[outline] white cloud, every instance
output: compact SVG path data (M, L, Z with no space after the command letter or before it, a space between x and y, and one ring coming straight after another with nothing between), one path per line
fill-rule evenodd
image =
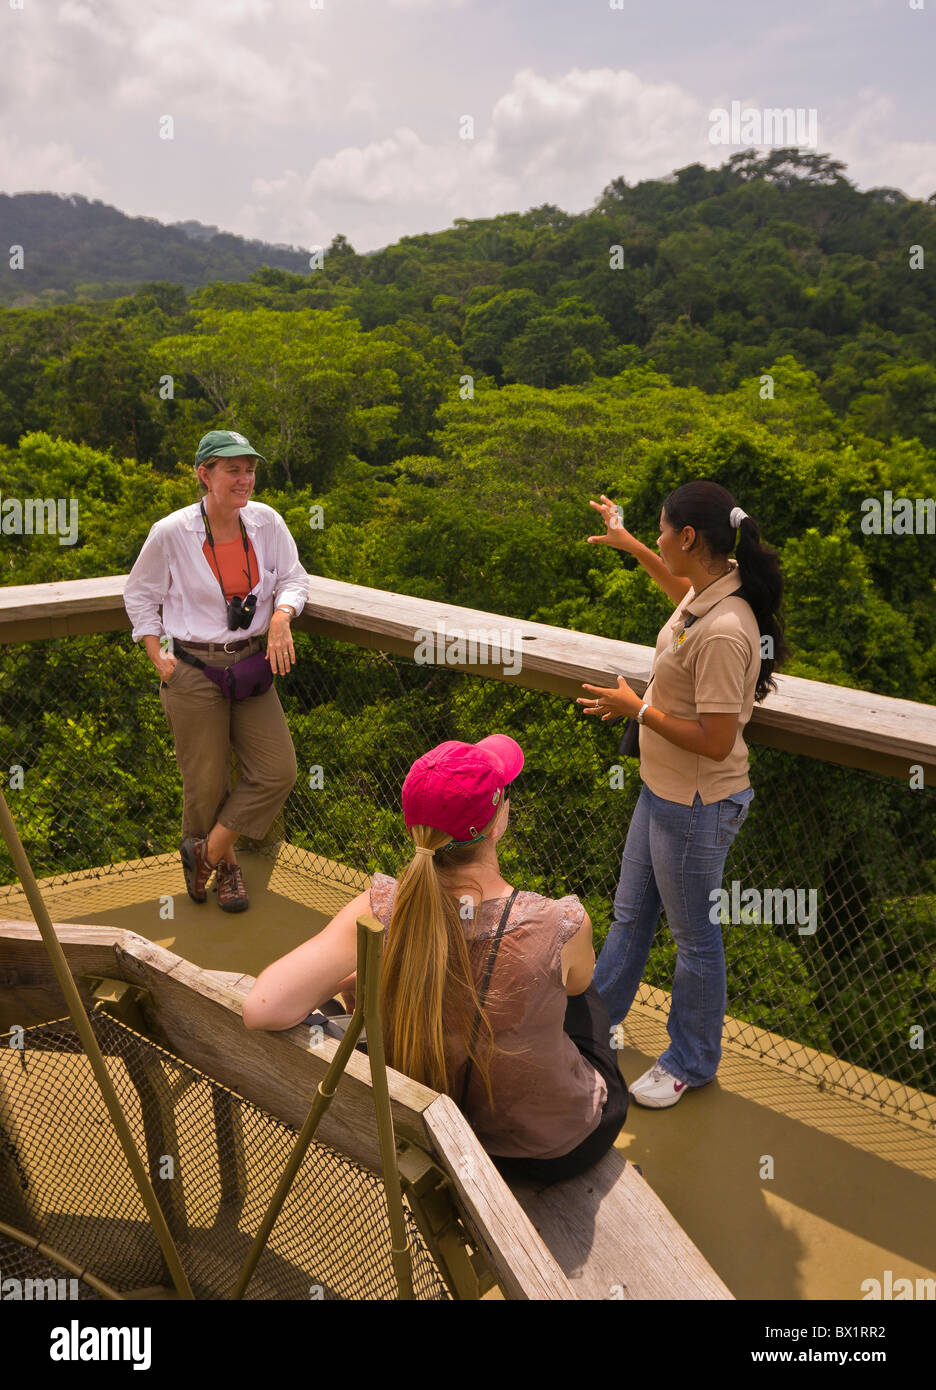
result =
M487 116L474 114L476 139L460 140L455 120L450 137L429 142L408 126L399 126L382 139L363 145L350 145L317 160L305 176L292 169L275 178L253 181L253 198L238 212L237 229L251 236L275 225L278 238L308 243L301 230L314 222L343 231L360 251L386 244L388 224L446 226L457 216L481 217L549 202L574 211L584 210L612 178L624 173L630 180L656 176L697 158L708 128L702 104L674 84L648 82L626 70L576 68L555 80L523 68Z
M857 42L838 66L821 61L850 12L843 0L831 0L833 15L801 3L768 23L709 25L703 50L682 23L689 0L654 12L665 32L665 59L636 25L609 42L606 7L539 6L548 21L534 33L511 14L508 0L329 0L317 11L304 0L67 0L43 5L34 1L3 19L4 79L0 91L0 187L82 192L139 215L170 208L169 220L192 218L274 242L326 244L341 230L359 250L370 250L406 235L549 202L574 213L588 208L612 178L655 179L693 161L715 167L734 151L709 144L709 110L742 96L745 107L819 106L820 149L848 163L848 175L862 187L888 183L925 198L936 189L936 154L928 126L907 126L914 89L896 58L903 51L911 62L920 45L890 24L866 30L864 67L856 66ZM159 141L157 120L169 113L175 120L175 141ZM459 139L459 116L473 116L475 139ZM807 94L779 100L777 90Z
M488 112L466 112L474 117L476 139L460 140L455 116L451 135L429 141L408 125L397 125L382 138L319 157L305 174L293 166L276 177L253 181L252 194L237 213L236 229L246 235L269 236L303 245L324 244L340 229L360 251L371 250L413 230L439 230L459 216L484 217L550 202L574 213L588 208L612 178L623 176L630 182L659 177L694 161L716 168L733 150L711 146L708 106L675 83L647 81L628 69L574 69L554 79L526 67L515 74L508 90L494 101ZM855 113L845 125L830 118L822 126L820 148L847 162L849 176L864 188L887 181L915 197L928 197L936 188L936 146L895 130L897 112L892 98L869 90L861 91ZM758 95L752 91L743 104L759 108Z
M374 92L375 84L371 82L357 82L353 84L351 94L342 108L342 114L347 117L364 116L369 117L376 116L379 111L379 106Z
M492 115L490 138L494 166L541 185L546 198L545 182L557 175L566 183L573 179L584 197L586 187L597 193L605 181L624 172L630 178L657 175L694 156L705 128L705 113L700 102L672 82L648 82L631 71L606 68L586 70L575 68L556 80L545 78L526 68L515 76L511 89L496 103Z
M387 139L363 147L346 147L335 155L319 159L304 184L308 196L366 203L400 203L438 199L447 201L458 184L459 174L452 157L451 141L444 145L429 145L408 127L400 127Z
M118 0L64 0L55 13L43 8L31 13L28 24L7 24L4 78L0 106L18 113L29 110L31 121L54 120L61 126L73 116L88 116L104 103L109 111L165 113L212 122L216 129L240 124L256 112L265 126L312 118L320 111L316 96L329 71L311 52L318 16L297 6L281 12L270 0L191 0L183 6L176 0L148 0L137 6Z
M847 164L846 176L861 187L885 186L899 188L910 197L926 199L936 191L936 143L921 137L928 132L908 129L906 119L901 117L892 97L873 88L865 88L858 92L854 114L839 125L831 139L823 141L822 150L831 150L836 158Z
M802 41L808 41L812 39L815 33L815 27L812 23L798 22L791 22L786 24L773 26L764 33L763 39L765 50L774 51L781 46L797 45Z
M178 14L154 20L133 38L133 62L125 67L114 88L114 104L123 109L183 113L214 124L258 120L264 125L301 120L313 112L316 88L327 75L325 66L300 47L285 64L275 55L267 56L245 36L232 33L225 26L199 37L193 34L189 18Z
M80 193L87 198L107 200L107 187L100 161L80 158L69 143L52 141L41 143L24 142L0 127L0 189L37 192Z

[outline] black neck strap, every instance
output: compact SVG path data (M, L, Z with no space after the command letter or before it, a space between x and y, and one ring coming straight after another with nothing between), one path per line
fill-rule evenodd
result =
M489 953L472 1029L471 1047L473 1051L476 1043L480 1021L480 1012L484 1004L501 938L515 900L520 889L515 887L506 904ZM459 1107L464 1112L473 1063L470 1051L464 1077Z
M212 553L215 571L226 604L229 602L224 587L220 572L220 568L215 551L215 544L205 508L204 499L200 503L200 509L206 532L206 536ZM250 560L247 536L242 517L238 515L239 526L247 565L246 574L249 590L253 587L250 570Z
M747 596L744 592L742 583L738 588L716 600L710 607L712 608L728 597L739 597L747 601ZM688 628L695 623L700 615L697 615L686 612L684 619L684 628Z

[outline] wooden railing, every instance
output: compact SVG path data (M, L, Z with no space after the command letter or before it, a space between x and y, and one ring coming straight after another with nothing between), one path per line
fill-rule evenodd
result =
M646 646L313 576L309 600L293 627L349 643L412 657L425 631L433 632L440 620L448 632L504 630L522 633L522 660L516 675L505 674L497 665L460 663L458 668L571 698L581 695L581 684L613 685L620 674L641 694L649 676L654 649ZM936 784L936 707L851 688L777 674L778 689L755 707L744 736L748 741L834 763L861 768L907 780L916 765L922 768L926 786ZM126 575L0 588L0 644L130 628L122 597Z

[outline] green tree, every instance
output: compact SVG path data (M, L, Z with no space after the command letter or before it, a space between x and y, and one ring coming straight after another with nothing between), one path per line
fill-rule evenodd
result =
M880 439L888 439L895 435L918 439L929 449L936 449L936 368L930 363L892 362L883 367L875 377L865 382L863 390L851 401L847 416L864 433Z
M190 373L217 412L218 422L265 439L274 480L324 486L353 451L374 451L391 431L398 409L387 401L398 394L398 385L390 365L395 352L391 345L368 339L346 310L278 312L258 308L250 312L200 311L197 332L162 339L152 347L152 362L162 371ZM187 442L193 456L197 437Z
M687 316L681 315L673 326L662 325L657 329L647 346L647 356L659 370L666 373L678 385L698 384L705 389L715 390L723 379L719 363L722 350L721 342L705 329L691 323Z
M612 335L606 320L580 299L569 297L560 301L554 310L532 319L521 333L506 346L503 353L503 369L506 380L547 387L584 382L595 374L596 365L611 345Z
M543 305L539 296L530 289L511 289L501 293L496 293L489 298L468 308L465 317L463 348L466 362L481 371L501 379L503 356L509 344L522 333L532 319L542 312Z

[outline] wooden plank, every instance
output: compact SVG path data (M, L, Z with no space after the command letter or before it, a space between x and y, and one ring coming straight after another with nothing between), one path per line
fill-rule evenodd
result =
M499 666L463 664L458 668L575 699L583 683L611 685L621 673L639 694L646 688L653 648L496 614L313 576L307 605L293 626L365 647L412 656L421 632L435 632L437 619L450 631L492 630L522 633L522 669L514 676L505 676ZM919 763L929 775L936 775L936 706L780 674L777 691L754 709L745 737L789 751L906 778L910 764ZM121 600L126 576L110 576L52 584L0 587L0 643L130 626Z
M244 1028L240 1005L255 981L246 974L235 987L132 932L70 924L54 924L74 976L99 974L125 979L150 991L150 999L140 1003L145 1017L180 1057L292 1126L301 1128L319 1084L339 1044L327 1037L313 1050L308 1029L300 1026L279 1034ZM379 1173L380 1163L367 1057L355 1051L316 1137ZM0 966L54 996L57 988L37 927L22 923L0 923ZM420 1112L434 1099L436 1093L391 1070L390 1089L394 1123L400 1136L424 1147L426 1140ZM53 1013L67 1013L63 1003Z
M303 1123L314 1094L311 1077L318 1085L339 1043L328 1038L314 1051L309 1047L307 1030L300 1027L277 1035L243 1029L239 1006L253 984L252 976L233 989L203 978L204 972L182 960L159 992L157 1018L175 1050L204 1071L298 1128ZM456 1117L447 1156L461 1145L461 1168L469 1167L471 1175L458 1186L469 1232L482 1243L498 1279L508 1296L517 1298L570 1296L558 1291L560 1274L544 1248L539 1254L546 1263L536 1271L514 1269L517 1243L507 1238L518 1223L522 1224L527 1245L535 1235L462 1115L452 1106ZM332 1104L315 1136L380 1173L381 1169L368 1060L354 1051ZM436 1133L424 1122L427 1110L449 1100L388 1067L387 1072L395 1137L408 1139L439 1157ZM199 994L207 1000L216 991L218 1004L232 1010L221 1024L216 1009L212 1028L201 1026L202 1006L193 1002ZM135 978L143 953L135 948L131 958L122 958L124 978ZM242 1041L245 1036L257 1045L256 1059ZM185 990L179 1001L171 997L175 985ZM143 971L138 982L144 983L149 973Z
M30 919L0 920L0 983L11 988L22 982L40 982L56 978L35 922ZM145 938L107 926L75 924L62 924L63 940L82 945L84 960L90 965L90 974L99 968L113 967L115 959L115 947L125 938L131 937L143 944ZM57 935L60 929L56 924Z
M131 623L122 607L99 612L95 611L58 615L12 622L0 621L0 644L50 639L66 636L92 635L98 633L125 629L130 631Z
M152 943L135 940L130 950L117 946L121 976L151 990L153 1018L176 1053L209 1075L298 1129L304 1121L318 1086L339 1046L338 1041L326 1037L313 1049L309 1029L301 1025L280 1033L245 1029L241 1014L242 1002L255 982L248 974L234 987L214 981L196 966ZM316 1137L379 1173L381 1169L368 1059L356 1050L351 1056L333 1102L323 1118ZM390 1073L391 1106L396 1133L420 1145L426 1142L420 1114L436 1093L396 1073Z
M121 575L20 586L6 586L0 589L0 642L15 642L128 628L132 626L122 603L123 587L128 575Z
M517 1202L455 1103L447 1095L439 1095L423 1113L424 1122L439 1164L446 1170L475 1234L479 1237L506 1297L521 1300L574 1299L577 1295Z
M33 920L0 920L0 1032L17 1023L27 1026L67 1015L68 1010L38 930ZM79 969L72 965L73 974L117 977L115 945L120 933L111 928L75 926L72 931L82 933L82 963ZM89 991L78 981L79 993L87 1008L91 1007Z
M647 1182L614 1148L581 1176L544 1187L531 1183L511 1182L511 1190L570 1282L577 1298L592 1300L645 1300L730 1299L734 1297Z
M54 924L73 974L99 974L126 979L151 991L140 1007L180 1057L293 1127L303 1124L317 1087L337 1049L338 1041L327 1038L313 1051L304 1027L274 1034L244 1029L240 1004L255 981L248 974L231 983L230 972L205 971L132 932L70 924ZM465 1202L463 1214L469 1234L483 1247L507 1296L525 1299L571 1296L566 1281L520 1210L465 1120L450 1100L388 1068L388 1081L395 1132L427 1151L450 1173ZM356 1051L315 1136L377 1172L381 1172L368 1059ZM21 983L29 980L53 998L57 985L38 930L33 924L0 922L0 964ZM512 1267L518 1247L527 1250L519 1269ZM433 1106L434 1124L426 1125L424 1116ZM444 1151L435 1142L440 1133Z
M339 639L361 641L363 634L378 641L366 643L412 655L418 642L417 631L434 632L440 619L448 631L492 630L522 633L522 668L516 677L502 677L506 681L574 698L582 694L581 684L613 685L621 673L639 694L645 690L653 657L653 648L463 607L414 598L316 577L309 600L297 624ZM762 728L772 731L771 744L825 759L845 747L865 766L907 777L907 764L916 760L936 772L936 707L778 673L778 689L754 709L747 730L755 742ZM488 676L497 675L497 666L459 666Z
M243 981L250 981L248 988L252 986L254 977L248 976L241 972L234 972L210 970L204 969L202 973L225 988L236 989Z
M24 585L11 585L1 588L4 621L50 617L67 617L82 612L112 613L116 607L123 608L122 595L128 574L113 576L97 576L74 581L57 581Z
M434 1154L451 1179L472 1235L480 1241L508 1298L613 1297L612 1286L620 1285L629 1297L726 1297L727 1291L657 1197L615 1150L585 1177L530 1193L518 1186L516 1195L530 1222L509 1197L509 1190L453 1101L388 1070L395 1132ZM106 974L126 979L151 991L142 1006L179 1056L295 1128L301 1125L338 1042L328 1038L314 1051L302 1027L274 1034L244 1029L239 1009L254 980L204 970L129 931L77 925L55 926L71 969L77 975ZM353 1052L345 1075L317 1136L377 1172L381 1171L367 1058ZM37 928L26 923L0 923L0 972L53 994L54 978Z

